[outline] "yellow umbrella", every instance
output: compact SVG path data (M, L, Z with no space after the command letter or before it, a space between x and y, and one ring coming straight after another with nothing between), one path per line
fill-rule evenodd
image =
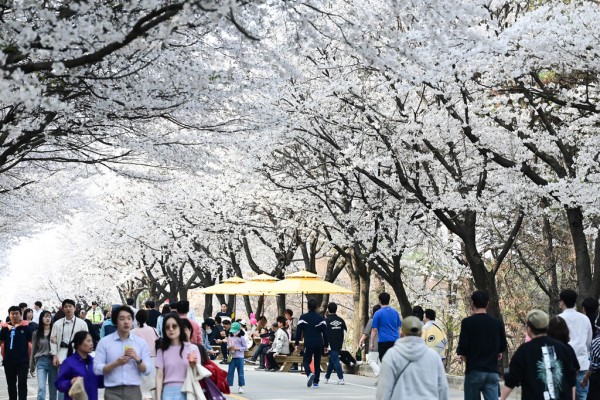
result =
M353 294L353 291L323 280L316 274L305 271L302 271L289 275L283 280L275 283L270 286L268 290L278 294L302 293L303 294Z
M240 295L256 295L260 296L271 295L276 295L277 293L270 291L270 287L280 279L274 277L267 274L261 274L249 279L249 281L243 284L236 287L237 291L236 293ZM262 314L261 313L261 309L257 310L258 315ZM264 298L263 303L264 305Z
M277 293L271 291L271 286L279 280L279 279L269 275L265 274L261 274L252 278L251 278L245 283L236 287L236 294L243 295L276 295Z
M353 294L353 291L323 280L316 274L304 270L286 276L286 279L275 283L269 289L279 294L291 294L298 293L302 295L302 304L301 309L303 313L304 299L304 294Z
M205 288L198 290L199 293L206 294L223 294L234 295L238 293L236 289L238 287L242 284L246 283L247 281L241 278L237 277L232 277L223 281L222 283Z

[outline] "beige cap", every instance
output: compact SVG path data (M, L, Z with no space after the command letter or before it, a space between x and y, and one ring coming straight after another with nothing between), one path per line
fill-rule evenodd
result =
M549 324L549 317L547 313L541 310L535 309L530 311L527 315L527 322L531 324L534 328L539 329L546 329Z
M401 329L404 335L418 335L422 333L422 323L417 317L411 316L405 318L402 322Z

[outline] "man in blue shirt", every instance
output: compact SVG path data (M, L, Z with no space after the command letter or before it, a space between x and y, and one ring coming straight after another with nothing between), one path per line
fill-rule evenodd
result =
M26 400L27 396L27 375L29 367L28 345L32 339L32 332L26 321L22 322L22 310L17 306L11 306L8 311L10 322L3 327L0 332L0 343L2 347L3 360L3 364L8 387L9 399L13 400L17 400L17 383L18 385L18 400Z
M401 326L402 323L399 314L396 310L389 306L390 296L387 292L382 292L379 296L379 300L382 308L375 313L373 317L370 344L370 348L373 352L375 347L374 338L378 338L379 361L381 361L388 349L394 346L395 341L399 339Z
M104 337L98 344L94 365L94 372L98 375L104 375L105 395L105 400L143 400L140 388L141 381L140 376L149 374L153 366L150 359L150 353L147 345L144 340L130 333L133 326L134 313L129 306L122 306L111 315L112 322L117 326L117 331Z

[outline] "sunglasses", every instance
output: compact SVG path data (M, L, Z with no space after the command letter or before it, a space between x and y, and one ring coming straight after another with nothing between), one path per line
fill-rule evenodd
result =
M179 326L176 324L172 325L165 325L165 329L168 330L174 330L179 329Z

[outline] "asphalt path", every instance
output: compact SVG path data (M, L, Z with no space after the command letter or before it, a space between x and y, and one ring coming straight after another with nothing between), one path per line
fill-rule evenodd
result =
M318 388L306 388L306 375L295 373L269 372L255 371L253 366L246 365L245 370L246 385L243 394L238 394L237 375L231 394L226 398L237 400L252 400L329 399L374 399L376 393L375 378L364 377L355 375L345 375L345 385L336 385L337 378L332 379L331 384L324 384L324 374L321 375L321 381ZM28 378L28 399L37 399L37 378ZM3 369L0 373L0 400L8 400L8 393ZM463 392L451 388L449 399L454 400L463 399ZM98 398L102 399L102 395Z

